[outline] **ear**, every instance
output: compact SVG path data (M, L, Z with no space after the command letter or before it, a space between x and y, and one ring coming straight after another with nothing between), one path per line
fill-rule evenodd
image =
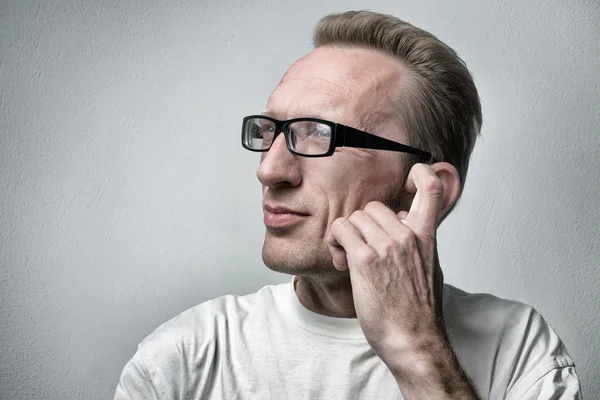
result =
M440 221L448 211L455 204L459 197L461 188L460 178L458 172L454 166L446 162L440 162L429 165L433 170L441 181L444 188L442 201L440 209L440 213L437 220Z

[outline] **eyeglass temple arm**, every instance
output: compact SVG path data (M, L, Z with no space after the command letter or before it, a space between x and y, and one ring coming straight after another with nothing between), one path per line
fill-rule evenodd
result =
M344 146L349 147L383 150L390 150L408 153L422 157L430 162L434 162L432 155L425 151L399 143L374 135L349 127L338 124L336 135L336 147Z

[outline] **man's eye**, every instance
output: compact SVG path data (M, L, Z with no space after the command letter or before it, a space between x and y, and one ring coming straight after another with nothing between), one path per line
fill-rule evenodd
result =
M266 126L262 128L263 134L271 134L275 133L276 128L274 127L276 126Z
M325 129L321 128L322 129L317 129L317 135L322 138L330 138L331 134L331 132L329 129Z

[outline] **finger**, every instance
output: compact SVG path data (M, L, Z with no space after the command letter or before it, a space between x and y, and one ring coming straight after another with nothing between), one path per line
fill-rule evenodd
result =
M405 189L408 193L415 193L415 196L407 216L404 219L406 224L419 235L435 236L435 232L437 227L437 222L441 207L444 187L442 182L430 166L423 164L415 164L410 171L406 182Z
M348 270L348 265L347 256L346 252L343 247L328 242L328 246L332 259L334 267L335 268L340 271Z
M342 271L348 269L348 264L346 252L344 248L341 245L335 238L334 234L332 233L333 229L333 224L332 226L332 230L326 238L326 242L329 250L332 257L333 264L336 269ZM334 225L338 222L334 221Z
M402 219L407 213L405 210L397 214L383 204L378 202L370 202L365 208L365 212L369 213L386 232L388 236L388 240L383 240L377 245L372 245L380 255L387 254L392 246L398 249L403 247L404 251L415 247L419 248L419 241L416 234L408 225L404 223Z
M377 201L372 201L366 205L364 210L384 229L387 234L393 237L401 237L405 229L409 229L401 221L409 213L406 211L401 211L397 214L382 203Z
M327 239L328 246L341 246L345 251L348 268L352 265L357 265L357 263L371 260L377 257L375 250L366 243L360 230L347 218L337 218L332 225L331 232Z
M389 239L389 233L365 210L356 210L348 219L360 232L365 242L374 249L380 243Z
M368 204L364 211L357 211L351 215L349 219L360 231L365 241L376 253L380 257L387 257L392 249L398 246L399 242L404 242L407 238L414 234L407 225L402 224L396 214L380 202L373 202Z

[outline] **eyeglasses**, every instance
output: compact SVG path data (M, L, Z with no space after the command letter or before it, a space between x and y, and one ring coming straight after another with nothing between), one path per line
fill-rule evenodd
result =
M297 155L307 157L324 157L332 155L336 147L348 147L397 151L417 155L433 163L432 155L425 151L396 142L344 125L316 118L298 118L282 121L264 115L253 115L243 118L242 135L242 146L250 151L263 152L268 151L280 132L284 133L286 144L290 152Z

